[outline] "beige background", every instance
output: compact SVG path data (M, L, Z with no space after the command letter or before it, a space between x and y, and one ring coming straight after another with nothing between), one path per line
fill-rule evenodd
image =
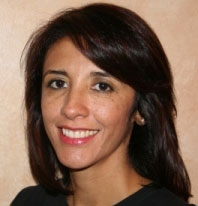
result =
M28 185L34 184L30 174L27 159L24 132L23 81L23 73L19 67L19 62L21 53L26 42L31 33L35 29L53 14L61 9L73 6L78 6L93 1L71 0L28 0L0 0L0 205L7 206L20 189ZM177 98L178 114L177 125L182 154L188 169L192 183L192 191L195 197L190 200L194 203L198 202L198 142L197 138L198 132L198 33L198 0L111 0L102 2L116 3L132 9L146 19L154 29L158 35L166 51L172 66L175 79L175 85Z

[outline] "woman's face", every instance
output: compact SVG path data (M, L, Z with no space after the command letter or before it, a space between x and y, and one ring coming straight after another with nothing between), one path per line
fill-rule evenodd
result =
M73 169L81 169L96 165L100 162L104 162L110 160L117 161L118 157L123 156L127 158L127 149L133 124L134 116L131 115L133 106L135 99L135 91L129 86L119 81L95 65L78 51L69 39L63 39L52 46L49 50L46 57L43 70L42 95L41 105L42 109L42 114L45 128L48 136L60 162L67 167Z

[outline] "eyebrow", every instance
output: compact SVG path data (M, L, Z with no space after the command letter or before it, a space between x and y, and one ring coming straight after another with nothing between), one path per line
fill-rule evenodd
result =
M67 72L63 70L49 70L43 74L43 78L47 75L51 74L55 74L59 75L68 76Z
M111 77L113 76L108 73L109 72L102 71L104 72L92 72L91 71L90 76L96 77L100 76L98 77Z
M43 74L43 78L46 78L44 77L50 74L53 74L60 75L68 77L69 76L67 72L64 70L49 70ZM90 76L95 77L112 77L112 75L111 75L107 72L104 71L100 72L92 71L90 74Z

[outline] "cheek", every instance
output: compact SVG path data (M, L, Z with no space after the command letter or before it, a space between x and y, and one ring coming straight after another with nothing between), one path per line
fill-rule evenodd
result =
M45 129L45 130L50 141L55 148L56 143L55 138L57 134L57 131L55 125L56 125L56 121L58 114L57 102L53 100L54 99L48 97L46 98L43 97L41 100L41 106L43 121Z
M94 104L94 109L95 107L94 113L97 120L102 123L109 126L118 126L116 125L126 123L129 121L132 105L132 101L118 101L120 100L115 101L111 100L113 101L104 102L100 104Z
M60 103L56 98L56 100L53 98L49 96L43 95L41 101L41 107L42 113L44 124L45 124L48 122L52 122L58 114L60 105ZM44 125L46 126L48 125L46 125Z

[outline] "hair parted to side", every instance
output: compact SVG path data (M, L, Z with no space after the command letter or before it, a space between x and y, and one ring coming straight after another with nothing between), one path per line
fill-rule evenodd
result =
M167 188L183 199L187 201L190 196L190 181L182 159L179 152L178 142L174 124L174 118L176 114L176 110L174 102L173 81L168 61L163 49L157 37L145 21L132 11L121 7L109 4L97 3L74 9L70 9L63 11L57 15L33 34L30 39L26 47L25 70L26 85L25 92L25 98L27 114L27 134L29 153L29 160L33 176L36 181L51 191L60 191L69 195L68 187L70 183L69 170L59 162L45 131L42 118L41 103L41 94L42 72L46 54L53 44L59 40L66 37L70 38L74 44L81 52L85 56L96 65L114 76L134 88L137 94L135 108L145 120L146 124L142 126L135 124L133 130L129 146L129 155L133 168L142 176L150 179L155 183ZM62 174L63 178L59 179L57 175L58 171Z

